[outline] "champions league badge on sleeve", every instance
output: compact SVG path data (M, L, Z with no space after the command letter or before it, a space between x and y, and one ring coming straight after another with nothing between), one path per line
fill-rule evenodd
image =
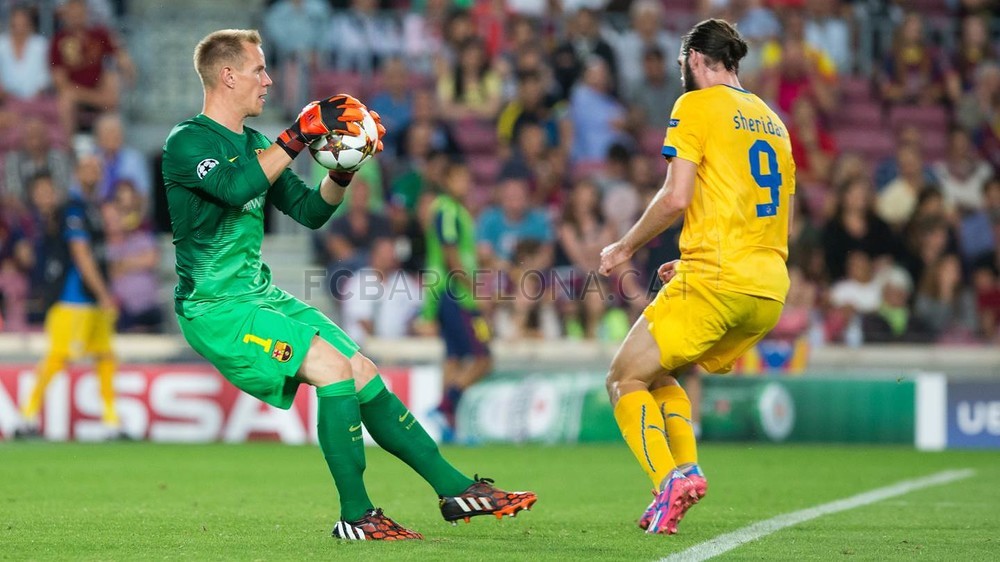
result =
M217 165L218 165L218 161L214 159L209 158L203 160L197 165L196 170L197 175L199 179L203 179L208 173L212 169Z

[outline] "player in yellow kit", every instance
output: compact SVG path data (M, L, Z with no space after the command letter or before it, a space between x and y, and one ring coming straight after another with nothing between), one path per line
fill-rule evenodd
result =
M747 54L747 45L730 23L714 19L700 22L684 37L679 60L685 92L674 105L662 152L670 162L666 180L637 223L618 241L602 250L600 272L606 275L629 261L635 252L684 214L684 224L680 240L681 260L663 265L659 274L669 280L630 331L611 364L607 385L617 422L628 445L653 482L655 498L639 523L649 533L674 533L686 510L704 495L708 485L698 465L690 401L672 374L694 363L713 373L729 372L735 360L768 333L778 321L789 285L786 266L788 233L795 187L795 171L787 129L778 117L760 98L742 88L737 75L740 60Z

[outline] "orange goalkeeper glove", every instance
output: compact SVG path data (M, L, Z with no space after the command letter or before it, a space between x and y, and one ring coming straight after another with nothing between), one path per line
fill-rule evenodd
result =
M376 154L384 150L382 139L386 132L386 130L381 121L381 117L377 112L373 110L369 110L369 113L372 117L376 124L377 128L378 135L378 139L375 152Z
M305 106L293 124L279 135L276 143L293 159L308 145L317 139L332 132L354 135L361 133L359 122L363 120L363 104L351 95L339 94L323 100L312 102Z
M347 172L331 170L328 174L333 181L342 187L346 188L353 179L355 172ZM382 125L380 116L375 110L369 110L369 114L373 117L377 127L378 137L376 148L376 154L384 150L382 139L387 129Z

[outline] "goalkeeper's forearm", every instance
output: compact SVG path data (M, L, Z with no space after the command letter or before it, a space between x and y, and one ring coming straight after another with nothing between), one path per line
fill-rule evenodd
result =
M346 185L343 186L337 183L329 173L320 183L320 193L326 203L333 206L339 206L344 199L346 192Z
M277 179L291 163L292 159L278 144L273 144L258 154L258 161L268 180L269 184L273 185Z

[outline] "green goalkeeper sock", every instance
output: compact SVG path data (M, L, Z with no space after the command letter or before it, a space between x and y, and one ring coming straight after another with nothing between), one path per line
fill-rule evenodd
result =
M318 437L320 445L340 496L341 518L347 521L354 521L361 518L373 505L367 494L363 478L363 474L366 467L361 417L353 380L346 380L315 389L318 399Z
M385 387L379 374L358 393L362 419L370 434L381 447L407 464L429 483L440 497L458 495L475 482L456 469L442 456L436 444L398 398Z

